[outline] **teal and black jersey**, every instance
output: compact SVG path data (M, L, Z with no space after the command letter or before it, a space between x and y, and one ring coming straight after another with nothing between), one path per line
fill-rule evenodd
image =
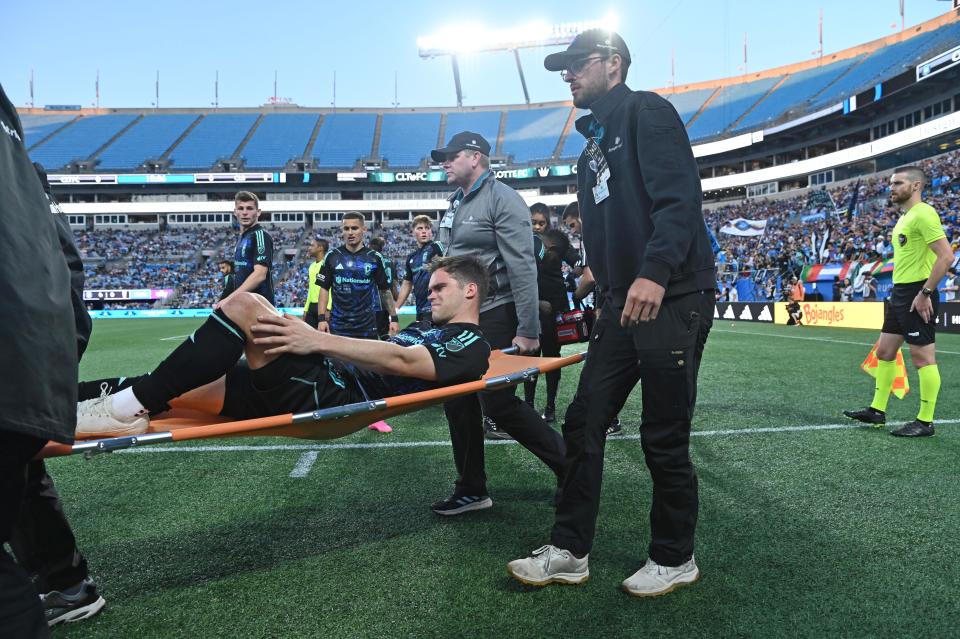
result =
M422 345L426 347L434 361L437 378L434 382L415 378L380 374L341 364L347 371L345 378L354 377L361 393L368 399L374 399L417 392L477 380L486 372L491 349L477 325L469 323L453 323L434 327L428 320L411 324L387 341L406 347Z
M270 234L257 223L243 232L236 246L234 258L235 272L234 288L239 287L253 272L255 265L265 266L268 270L266 279L256 288L252 292L260 294L268 300L271 304L275 304L272 280L273 245Z
M395 290L394 285L397 274L395 264L393 260L381 254L381 258L384 266L384 270L387 282L387 289L393 294ZM374 301L374 310L377 312L387 312L387 309L383 308L382 302L380 296L376 294Z
M223 300L236 290L236 277L235 273L231 272L223 275L223 289L218 300Z
M428 267L431 261L436 257L441 257L445 254L443 245L437 241L430 241L417 249L408 256L406 262L404 279L412 283L417 315L429 317L431 310L431 305L428 299L430 274Z
M330 251L318 273L316 283L331 293L332 301L329 322L331 332L338 335L362 338L376 338L378 334L375 309L380 309L379 292L389 288L382 256L365 245L353 254L342 245Z

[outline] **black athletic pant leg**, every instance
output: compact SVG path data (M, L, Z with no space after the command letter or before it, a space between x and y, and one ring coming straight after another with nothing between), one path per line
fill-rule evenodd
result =
M540 316L541 329L540 340L540 355L546 357L560 357L560 346L556 330L555 314L551 312L544 313L541 309ZM545 374L547 396L546 407L554 408L561 375L560 369ZM524 382L524 395L526 403L533 404L535 400L537 380Z
M543 461L559 478L564 475L566 466L565 447L562 437L554 430L528 405L516 397L515 388L481 393L445 403L455 460L459 476L456 489L459 494L486 494L483 448L482 413L496 422L497 426L513 436L515 440ZM481 314L479 324L485 338L493 350L509 347L518 327L514 304L505 304Z
M687 561L693 552L698 509L698 483L689 454L690 427L695 405L698 370L703 350L712 322L714 295L709 291L670 298L663 302L657 321L628 330L619 326L622 308L606 307L597 323L574 401L568 409L563 428L571 464L558 507L550 543L581 556L591 552L600 497L606 425L620 410L636 382L641 380L643 405L641 443L653 483L649 557L660 564L674 566Z
M77 548L75 539L60 502L58 494L42 460L35 460L28 463L24 501L10 541L10 546L18 562L35 580L36 587L40 592L61 591L74 586L89 575L86 560Z
M21 508L26 482L27 465L47 441L17 433L0 430L0 638L20 638L48 637L49 633L37 591L22 567L15 563L2 545L10 539Z
M692 347L686 350L682 366L677 359L668 355L656 355L652 361L644 363L644 353L640 350L643 411L641 425L641 444L653 484L653 495L650 512L651 534L648 556L661 565L676 566L688 561L694 553L694 538L698 515L698 479L689 454L689 440L697 393L698 373L704 347L713 322L714 295L710 292L684 295L668 307L674 314L673 322L678 340L684 329L693 339Z
M551 544L582 556L590 552L594 535L601 490L607 426L619 412L640 377L634 346L632 332L619 326L620 314L607 308L597 322L589 343L587 359L581 372L577 390L573 400L567 409L562 429L567 449L568 468L551 536Z

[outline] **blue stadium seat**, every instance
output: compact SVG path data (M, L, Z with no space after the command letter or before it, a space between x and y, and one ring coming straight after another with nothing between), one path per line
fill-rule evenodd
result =
M206 169L212 167L218 160L231 157L258 117L257 113L231 114L214 113L206 116L173 150L169 157L173 170L190 169Z
M718 135L725 130L740 117L780 80L782 76L755 80L750 82L723 87L720 92L707 107L688 127L689 136L691 140L701 139Z
M428 157L430 150L437 148L438 137L441 117L439 113L385 113L382 120L379 150L379 156L389 162L390 168L415 167L419 166L423 158Z
M805 111L805 106L809 100L861 60L862 56L840 61L820 67L815 67L791 74L784 83L753 108L736 127L736 131L756 128L772 123L776 118L789 110L798 114Z
M712 87L711 88L691 90L678 93L666 94L661 95L672 103L679 115L682 122L688 123L693 116L698 112L708 98L714 93L716 89Z
M480 134L491 144L493 154L495 150L499 133L499 127L502 111L479 111L477 112L451 112L447 114L447 120L445 130L445 143L456 133L464 131L472 131Z
M861 63L853 68L814 100L813 109L820 108L837 103L850 96L869 89L879 82L907 70L938 52L960 44L960 23L952 23L936 30L916 36L908 40L884 47L867 56Z
M325 116L313 148L312 154L320 168L350 168L359 160L370 156L371 152L377 117L376 113L336 113Z
M155 115L147 115L140 121L136 123L120 137L111 144L99 157L98 169L137 169L145 160L159 158L183 133L200 116L196 114L159 114Z
M586 143L586 138L572 125L560 151L559 159L577 159L585 147ZM581 117L590 113L589 110L577 109L574 118L574 122Z
M20 115L21 123L25 136L24 144L27 149L69 122L78 116L74 114L68 115Z
M83 117L60 133L30 151L31 157L49 170L60 168L73 161L86 159L138 117L131 114L110 114L108 115Z
M570 107L554 108L518 109L507 111L503 143L503 154L512 155L515 162L522 163L551 159L570 112Z
M270 114L266 115L240 154L245 160L245 168L277 169L283 168L289 161L303 157L308 143L319 116L318 114Z

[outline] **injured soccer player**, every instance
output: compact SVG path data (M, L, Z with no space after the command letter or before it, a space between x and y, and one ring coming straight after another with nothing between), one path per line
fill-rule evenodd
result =
M233 296L149 374L127 380L127 386L115 393L92 397L101 389L112 390L124 385L116 378L81 383L77 438L125 436L144 433L149 427L149 417L174 407L215 413L239 420L289 413L298 413L478 380L487 371L490 348L477 326L480 302L487 296L487 270L474 255L435 258L430 267L429 295L433 321L416 322L384 342L343 337L317 331L297 317L281 314L260 295L249 293ZM246 353L246 362L239 361L242 353Z

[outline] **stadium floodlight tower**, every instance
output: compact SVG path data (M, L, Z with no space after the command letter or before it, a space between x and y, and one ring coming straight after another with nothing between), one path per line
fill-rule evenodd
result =
M463 98L458 61L458 56L470 53L505 51L513 51L526 104L530 104L530 98L519 54L521 48L568 45L580 32L594 28L617 30L618 18L610 13L604 19L594 21L563 23L551 25L541 22L500 29L490 29L477 25L470 25L465 28L463 24L443 28L434 35L419 37L417 41L420 57L425 59L443 56L451 57L458 107L463 106Z

